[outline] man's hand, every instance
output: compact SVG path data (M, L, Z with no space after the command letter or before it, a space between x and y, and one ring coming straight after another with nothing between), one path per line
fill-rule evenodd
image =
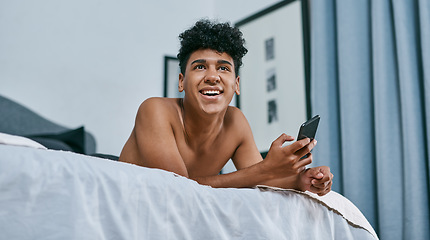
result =
M317 194L321 197L331 191L333 175L330 171L330 168L326 166L322 166L320 167L316 167L307 169L300 173L298 180L299 181L298 185L300 190L305 191L309 191Z
M309 138L302 139L292 144L287 146L283 146L284 143L288 141L293 141L294 137L284 134L283 134L275 140L272 144L266 157L264 161L263 161L266 166L266 170L274 174L276 178L282 178L296 175L303 171L307 165L312 162L312 157L310 152L316 144L316 140L311 141ZM308 156L302 159L301 158L307 154Z

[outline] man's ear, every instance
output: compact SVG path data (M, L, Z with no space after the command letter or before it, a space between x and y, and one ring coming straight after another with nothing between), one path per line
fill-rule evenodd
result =
M240 76L238 76L235 81L236 81L235 84L235 93L238 95L240 95Z
M181 72L179 75L178 88L179 92L182 92L184 90L183 86L184 76Z

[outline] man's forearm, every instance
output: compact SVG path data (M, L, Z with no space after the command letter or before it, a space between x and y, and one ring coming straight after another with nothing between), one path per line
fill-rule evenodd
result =
M297 189L297 175L283 178L275 178L275 176L269 172L265 171L262 166L262 162L261 162L246 168L231 173L212 176L204 177L191 177L191 179L196 180L200 184L204 185L208 185L215 188L241 188L254 187L258 185L264 185L285 188L290 188Z

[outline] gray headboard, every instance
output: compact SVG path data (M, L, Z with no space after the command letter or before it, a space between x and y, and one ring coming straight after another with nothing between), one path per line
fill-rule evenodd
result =
M57 134L71 129L62 126L42 117L36 113L20 104L0 95L0 132L16 135L23 136L45 134ZM95 139L91 133L85 131L84 141L85 139L85 154L92 154L96 152L96 143Z

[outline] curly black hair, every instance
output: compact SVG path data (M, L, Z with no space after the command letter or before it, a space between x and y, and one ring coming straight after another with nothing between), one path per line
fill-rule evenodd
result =
M179 37L181 46L177 57L179 60L179 64L182 74L185 74L186 65L190 56L194 51L202 49L211 49L221 53L226 53L232 57L234 64L236 77L238 75L239 69L242 64L242 58L248 51L244 46L245 41L243 38L242 33L237 27L231 27L229 23L221 23L213 22L207 19L203 19L196 22L194 26L180 34Z

